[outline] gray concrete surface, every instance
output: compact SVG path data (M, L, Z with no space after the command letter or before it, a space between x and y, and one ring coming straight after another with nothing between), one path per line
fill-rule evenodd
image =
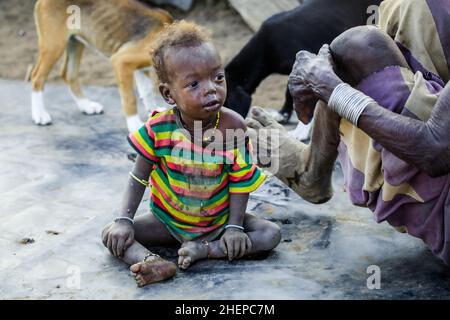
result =
M88 96L106 105L105 115L87 116L79 113L64 85L48 85L45 97L55 124L47 127L38 127L32 124L30 114L30 86L24 82L0 80L0 284L0 299L376 299L450 298L450 270L431 254L418 239L397 232L385 224L376 224L368 210L350 206L342 189L342 177L338 169L334 178L336 195L329 203L317 206L307 204L275 179L270 179L251 198L249 210L257 215L274 221L282 227L282 242L270 255L258 259L232 262L220 261L201 261L187 271L178 273L174 279L141 289L137 288L125 265L109 256L100 241L100 233L103 226L115 217L131 162L127 158L126 127L120 111L119 97L116 88L87 88ZM378 265L381 271L381 290L367 289L367 268L371 265ZM175 251L159 250L170 259L176 260ZM34 239L34 243L24 244L19 242L25 237ZM148 200L142 202L139 212L146 212ZM77 272L81 278L77 288Z

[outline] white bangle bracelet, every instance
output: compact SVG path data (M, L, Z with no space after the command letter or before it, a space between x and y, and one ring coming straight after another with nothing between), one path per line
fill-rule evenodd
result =
M129 221L133 224L134 224L134 220L128 217L117 217L114 219L114 223L115 222L122 220L126 220Z
M229 225L225 226L225 229L232 228L236 228L241 230L244 231L244 227L238 225L228 224Z
M360 117L364 110L369 104L376 103L374 100L363 93L353 88L349 85L345 83L341 83L334 89L329 99L328 106L342 117L346 119L356 126Z

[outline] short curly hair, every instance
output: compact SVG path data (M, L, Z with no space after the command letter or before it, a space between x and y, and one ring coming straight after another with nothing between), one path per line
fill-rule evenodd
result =
M170 24L166 24L163 29L158 34L152 46L150 53L156 73L160 82L170 82L167 71L164 58L167 49L179 47L195 47L207 42L211 42L211 35L210 31L203 27L202 27L195 23L184 20L180 20Z

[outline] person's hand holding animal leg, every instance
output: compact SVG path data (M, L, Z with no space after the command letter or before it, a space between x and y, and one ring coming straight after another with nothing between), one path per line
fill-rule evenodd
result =
M296 98L299 99L299 93L305 94L305 91L309 89L309 92L315 95L315 97L324 101L328 102L330 96L333 90L338 84L342 83L342 80L338 77L334 71L334 62L330 50L329 45L324 44L317 55L311 53L306 51L301 51L297 53L296 60L289 78L289 88L294 99L294 105Z

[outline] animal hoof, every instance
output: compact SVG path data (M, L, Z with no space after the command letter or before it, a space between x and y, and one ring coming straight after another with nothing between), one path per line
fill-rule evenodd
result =
M88 115L91 115L103 113L103 106L97 102L86 99L82 99L77 101L78 109L79 107L80 111Z

